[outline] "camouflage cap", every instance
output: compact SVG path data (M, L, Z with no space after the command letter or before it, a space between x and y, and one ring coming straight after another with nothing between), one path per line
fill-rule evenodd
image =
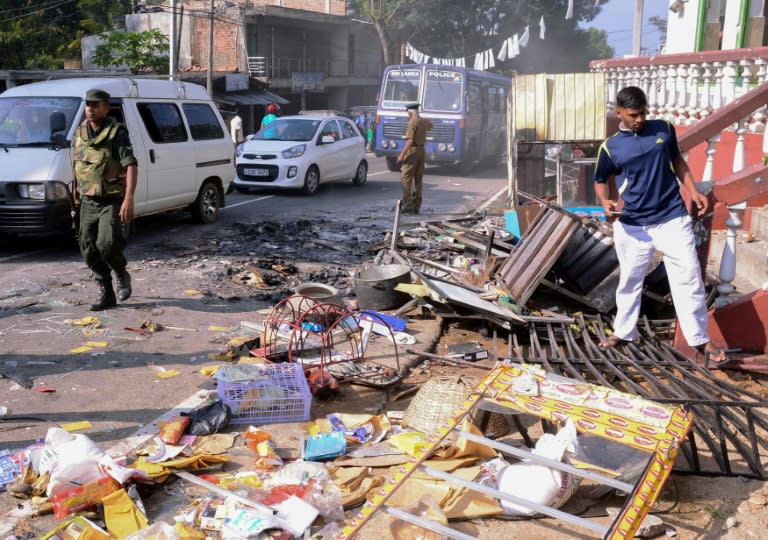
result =
M110 94L103 90L94 88L87 91L85 98L87 102L92 101L101 101L108 102L110 98Z

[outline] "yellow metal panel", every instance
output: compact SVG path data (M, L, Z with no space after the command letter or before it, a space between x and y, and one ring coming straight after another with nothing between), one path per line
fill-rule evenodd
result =
M605 138L605 115L606 109L604 73L568 73L566 74L538 74L515 76L513 83L513 92L514 122L517 140L524 142L543 141L568 141L601 140Z

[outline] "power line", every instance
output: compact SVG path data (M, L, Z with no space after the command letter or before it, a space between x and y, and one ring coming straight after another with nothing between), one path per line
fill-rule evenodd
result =
M0 24L10 22L32 16L38 11L56 8L66 4L78 1L79 0L62 0L58 2L58 3L44 7L37 6L32 10L26 13L10 17L0 20Z

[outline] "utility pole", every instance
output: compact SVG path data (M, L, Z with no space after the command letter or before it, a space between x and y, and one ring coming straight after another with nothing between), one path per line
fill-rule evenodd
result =
M207 81L207 89L209 96L213 96L213 53L214 49L213 45L214 37L213 30L214 26L214 22L213 18L214 14L214 0L211 0L209 17L209 41L208 58Z
M634 22L633 27L633 37L632 56L640 56L642 27L644 6L643 7L644 0L635 0Z
M176 48L177 35L176 37L177 30L176 19L176 0L171 0L170 4L171 10L170 40L169 76L170 81L176 78L177 67Z

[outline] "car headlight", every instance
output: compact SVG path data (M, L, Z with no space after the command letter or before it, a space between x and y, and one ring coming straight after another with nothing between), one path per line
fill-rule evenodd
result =
M438 150L441 152L447 151L446 150L446 144L442 143L441 142L438 146Z
M302 156L306 150L306 144L301 144L287 149L282 152L282 157L286 159L294 158Z
M448 144L447 147L448 152L455 152L455 146L452 144Z
M46 194L45 185L42 183L36 183L32 184L19 184L18 187L19 197L36 200L44 200Z
M398 145L397 141L390 141L389 146L390 144L390 148L394 149L398 147Z
M244 148L244 144L242 143L237 145L235 155L237 156L235 157L239 157L243 154Z

